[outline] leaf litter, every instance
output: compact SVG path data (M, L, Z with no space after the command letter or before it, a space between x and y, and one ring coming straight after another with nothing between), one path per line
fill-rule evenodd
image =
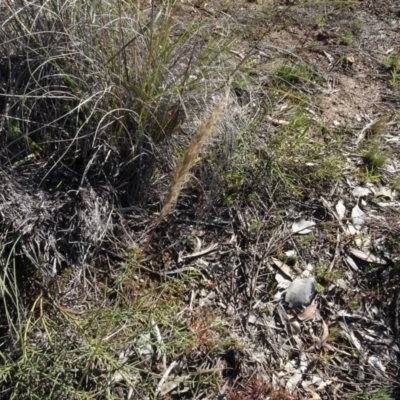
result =
M302 219L293 223L292 228L293 233L295 233L303 235L308 234L312 232L315 225L316 225L314 221Z
M383 305L366 298L355 282L359 279L367 285L365 266L388 267L387 261L378 255L383 242L376 238L373 222L366 223L373 205L370 191L361 208L359 204L354 204L354 194L349 189L348 196L336 201L335 207L337 228L345 231L345 236L335 236L335 250L331 247L328 253L323 246L317 250L311 246L306 260L302 259L305 245L300 246L304 232L313 233L314 240L316 223L308 218L300 218L291 226L294 234L289 244L278 252L276 247L269 247L272 240L266 240L268 257L261 256L266 250L256 245L252 248L259 256L258 260L248 257L246 271L258 271L256 280L248 280L243 289L246 296L237 296L231 306L234 313L228 313L233 322L238 318L247 318L249 336L260 335L268 338L268 345L255 344L242 332L240 336L247 344L247 349L241 356L248 366L255 362L258 366L255 370L249 367L248 374L255 373L271 382L292 392L302 389L304 398L325 398L324 392L344 391L344 384L338 383L338 379L351 385L357 377L357 385L362 385L368 375L378 376L381 381L386 379L383 371L391 376L397 372L392 353L398 352L398 345L391 340L391 315L382 311ZM240 265L240 255L237 251L238 241L249 234L245 219L241 219L229 234L229 240L209 240L209 243L223 243L216 251L230 255L230 260L237 258L236 265ZM230 289L220 272L210 276L219 289L214 292L214 300L205 306L201 295L194 300L193 306L215 307L219 299L229 298ZM314 358L324 354L331 355L333 360L327 364L319 364L318 373L309 373ZM240 314L248 296L253 298L251 315ZM216 252L208 252L198 257L208 264L219 257ZM349 377L347 365L358 363L356 374ZM263 276L269 277L276 282L275 290L270 291L268 281ZM346 204L353 204L351 216L346 220ZM228 275L236 282L239 269L233 269ZM384 342L390 350L373 353ZM183 255L179 258L181 263L191 262L190 258ZM320 270L319 266L324 260L330 268ZM343 270L343 277L336 276L336 269ZM285 232L276 230L274 236L279 237ZM366 357L354 355L352 348ZM331 262L335 253L336 260L333 266ZM204 243L204 248L210 248L210 244ZM335 340L339 336L344 344ZM223 271L222 267L213 271Z

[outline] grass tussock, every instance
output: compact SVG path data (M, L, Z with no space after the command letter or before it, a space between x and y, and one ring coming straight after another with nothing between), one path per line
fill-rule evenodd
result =
M180 278L156 285L148 279L141 282L137 263L132 261L114 272L113 282L107 287L107 294L96 307L93 302L90 310L79 312L59 306L54 294L38 295L27 313L25 322L15 326L15 346L21 348L19 354L3 351L0 369L0 389L3 397L14 399L60 398L64 399L115 398L130 396L141 398L150 395L155 397L157 392L166 388L158 386L163 375L160 370L168 367L173 360L182 355L200 357L197 362L202 363L202 353L217 352L234 345L234 341L224 331L223 323L210 313L205 316L200 310L184 311L182 300L197 277L193 275L184 275ZM203 385L203 379L194 376L186 383L193 388ZM175 373L180 369L188 369L185 364L176 368ZM12 305L6 304L8 310Z
M185 138L193 134L190 129L182 135L176 134L190 124L194 115L200 120L209 101L207 93L219 88L233 68L229 60L230 39L218 37L209 41L206 20L184 24L180 21L176 2L168 1L159 6L119 1L80 3L69 1L26 4L15 0L1 7L0 48L4 56L0 60L1 87L6 89L0 100L0 122L2 146L0 154L4 217L0 222L2 251L0 326L0 397L11 399L76 398L143 398L165 390L160 383L168 366L177 357L197 355L201 364L201 353L231 345L231 341L216 318L184 314L182 299L187 293L190 276L164 284L133 285L137 276L125 266L121 274L114 266L112 279L105 271L106 256L115 265L131 242L125 222L112 210L145 205L152 192L151 188L158 176L170 172L176 148L186 146ZM228 95L228 87L225 96L194 138L172 193L174 200L193 162L221 114ZM188 370L188 385L194 388L213 381L213 376L196 377ZM37 219L38 201L43 212ZM211 71L213 79L204 79Z

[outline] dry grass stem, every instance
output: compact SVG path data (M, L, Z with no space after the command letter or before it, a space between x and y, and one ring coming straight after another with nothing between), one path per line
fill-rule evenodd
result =
M200 125L198 132L194 137L183 159L175 170L173 178L167 195L164 202L164 205L159 215L157 223L164 219L171 211L176 202L182 188L188 177L190 170L198 156L202 147L207 143L211 136L214 127L221 115L228 100L230 87L229 82L225 89L225 92L208 119Z

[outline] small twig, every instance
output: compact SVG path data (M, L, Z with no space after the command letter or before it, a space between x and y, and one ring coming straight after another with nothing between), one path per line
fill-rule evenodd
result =
M188 255L183 256L179 257L182 259L180 260L184 260L200 257L215 251L218 249L219 245L215 243L204 249Z
M267 120L276 125L289 125L289 122L285 120L277 119L270 116L266 116Z
M163 360L163 365L165 369L166 367L166 357L165 352L164 352L161 350L164 346L164 344L162 336L160 330L157 325L154 319L152 317L150 320L152 328L154 329L156 339L159 345L157 348L157 360L159 360L162 356Z
M393 330L394 342L400 345L399 330L399 322L398 303L400 295L400 288L397 288L395 292L392 304L393 320L393 325L392 323Z
M320 198L325 207L326 207L331 215L335 218L345 234L346 234L346 228L336 212L330 205L327 201L326 199L321 196Z
M339 229L337 231L337 238L335 250L334 255L330 264L329 268L329 272L331 272L337 259L339 256L339 246L341 241L341 237Z
M196 272L201 272L200 269L190 266L186 266L188 267L184 267L169 271L163 271L162 274L168 275L177 274L179 273L191 271Z
M173 361L167 369L160 380L157 386L155 393L156 397L159 394L166 380L177 363L177 361Z
M356 141L356 145L358 146L361 141L363 141L366 135L366 133L378 120L377 118L366 125L361 131Z

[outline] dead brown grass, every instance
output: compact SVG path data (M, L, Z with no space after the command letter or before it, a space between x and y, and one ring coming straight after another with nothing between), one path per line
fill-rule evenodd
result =
M185 155L175 170L170 187L165 199L163 207L157 219L157 224L167 217L175 205L181 190L188 178L190 170L194 164L202 148L209 140L213 132L214 127L220 118L228 101L230 89L230 82L227 83L224 94L219 101L211 114L200 126L197 133L194 137Z

